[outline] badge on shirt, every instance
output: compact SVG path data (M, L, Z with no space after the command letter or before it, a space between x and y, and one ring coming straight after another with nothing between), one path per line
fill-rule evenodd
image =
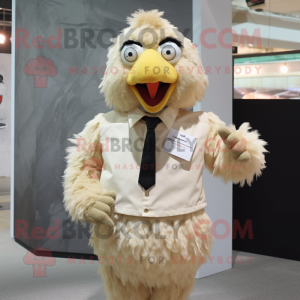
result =
M171 128L169 132L165 142L162 150L166 152L181 158L189 162L196 146L197 138L194 137L185 133L179 131L173 128Z

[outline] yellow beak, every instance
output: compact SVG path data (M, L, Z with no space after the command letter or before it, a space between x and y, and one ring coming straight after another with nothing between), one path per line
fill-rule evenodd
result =
M132 67L127 77L127 82L145 110L151 113L155 113L161 110L165 106L173 91L176 85L178 74L173 66L168 62L156 51L152 49L145 50ZM156 82L159 90L162 85L164 87L158 92L156 98L152 100L153 95L151 92L151 98L146 90L147 84L152 84ZM141 95L141 91L143 91L144 99Z

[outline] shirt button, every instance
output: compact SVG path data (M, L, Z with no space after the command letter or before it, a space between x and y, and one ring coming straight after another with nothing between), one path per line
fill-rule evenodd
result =
M145 195L147 198L149 196L149 192L146 192Z
M144 212L147 213L148 213L148 209L144 209Z

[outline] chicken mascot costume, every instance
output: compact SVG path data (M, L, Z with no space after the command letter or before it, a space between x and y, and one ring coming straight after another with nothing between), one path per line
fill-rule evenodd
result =
M99 260L99 271L104 282L107 300L180 300L187 299L193 287L196 271L207 260L212 248L211 220L205 212L206 200L202 181L202 171L205 166L215 176L221 177L223 181L250 185L255 175L259 176L265 165L265 144L256 131L250 131L249 123L245 123L237 130L234 125L227 126L212 112L192 112L188 110L203 98L208 81L196 48L191 41L178 33L177 29L162 17L163 13L156 10L147 11L139 10L127 19L129 26L123 30L109 50L106 71L100 86L108 106L116 109L106 113L98 113L72 141L76 146L68 148L67 165L64 176L64 205L74 221L88 222L92 224L90 242Z

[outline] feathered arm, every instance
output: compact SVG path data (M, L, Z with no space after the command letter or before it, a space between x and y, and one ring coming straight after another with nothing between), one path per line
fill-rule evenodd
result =
M79 220L83 222L88 221L92 223L102 222L111 227L113 224L108 216L110 209L114 202L115 194L112 192L102 194L100 183L101 170L103 163L99 132L100 114L87 123L83 131L77 135L76 134L74 139L69 140L77 146L67 148L68 154L66 158L67 164L64 174L64 202L65 208L71 216L73 221Z
M231 180L234 183L239 183L242 187L246 181L249 186L255 177L253 176L260 176L262 171L265 167L265 159L264 152L269 152L263 147L267 144L264 140L260 139L257 131L250 131L251 128L248 123L243 123L238 130L232 125L226 127L224 122L221 121L218 116L210 112L208 114L208 119L210 127L206 143L205 152L205 164L208 169L214 176L221 177L225 183Z

